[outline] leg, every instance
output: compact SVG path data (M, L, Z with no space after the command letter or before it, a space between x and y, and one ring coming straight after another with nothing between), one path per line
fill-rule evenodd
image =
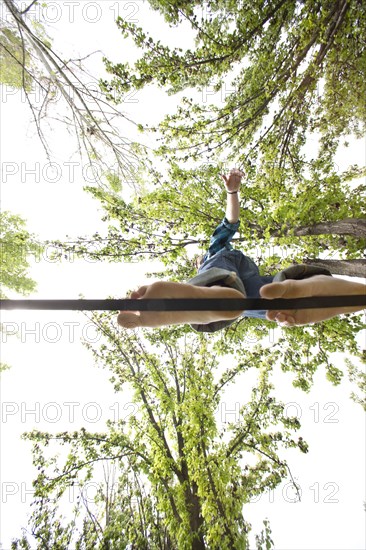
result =
M235 319L241 315L242 311L197 311L147 312L143 311L139 312L121 311L118 316L117 320L118 324L125 328L150 327L158 327L167 325L186 324L194 323L201 324L207 324L215 321ZM242 293L232 288L218 286L206 287L201 287L188 284L169 282L157 282L150 285L141 287L136 291L131 293L131 299L166 298L243 298Z
M276 298L292 298L316 296L347 295L365 294L366 288L364 284L323 275L316 275L307 279L297 280L289 279L285 281L273 283L264 286L260 289L260 293L263 298L271 299ZM273 311L267 311L267 320L274 320L285 326L304 325L319 322L333 317L340 314L361 311L365 307L360 306L356 307L334 308L301 310Z

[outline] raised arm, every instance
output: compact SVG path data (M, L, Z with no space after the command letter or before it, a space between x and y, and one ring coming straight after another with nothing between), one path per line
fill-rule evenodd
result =
M225 213L226 219L231 223L236 223L239 219L240 208L239 201L239 191L241 180L244 175L244 173L236 169L230 171L229 176L222 175L222 178L224 181L227 194L226 212Z
M207 252L202 259L201 266L209 259L225 247L227 248L231 248L230 242L237 231L239 227L239 199L238 195L241 179L245 175L237 169L232 169L228 176L221 176L224 181L227 194L225 217L216 228L213 233L210 240L210 244Z

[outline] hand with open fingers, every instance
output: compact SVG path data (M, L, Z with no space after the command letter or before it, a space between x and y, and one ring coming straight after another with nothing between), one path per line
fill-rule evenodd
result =
M232 169L229 174L228 176L223 175L221 176L225 183L226 190L229 192L234 193L238 191L240 187L241 179L245 176L244 172L241 171L237 169Z

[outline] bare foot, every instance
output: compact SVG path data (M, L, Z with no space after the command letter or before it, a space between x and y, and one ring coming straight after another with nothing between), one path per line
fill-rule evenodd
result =
M295 298L316 296L349 295L364 294L366 289L364 284L327 276L323 275L317 275L307 279L299 280L288 279L287 281L271 283L260 288L260 293L263 298L271 299L276 298ZM359 305L354 307L341 307L317 309L274 311L276 310L268 311L266 315L267 319L274 321L284 326L288 326L303 325L315 323L328 319L340 314L354 312L365 309Z
M120 312L117 318L117 321L119 325L125 328L132 329L143 326L147 326L146 323L146 312L134 311L120 311ZM146 296L147 291L152 285L146 285L141 287L136 291L131 292L129 298L134 299L139 299L148 298L149 295ZM155 298L158 296L154 295L153 297ZM145 314L145 319L143 318Z
M186 324L207 324L219 320L235 319L241 315L242 311L164 311L160 312L156 311L121 311L117 317L117 321L119 325L125 328L132 329L139 327L149 327L153 328L167 325ZM243 298L243 295L238 291L231 288L218 286L206 287L202 287L181 283L159 281L139 288L138 290L131 293L130 298L134 299L183 298Z

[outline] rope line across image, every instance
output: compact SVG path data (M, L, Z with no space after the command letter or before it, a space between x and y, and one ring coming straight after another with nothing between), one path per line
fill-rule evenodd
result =
M362 295L324 296L284 299L245 298L241 299L192 299L188 298L172 299L13 299L6 299L0 300L0 310L56 310L105 311L224 311L247 310L280 310L313 309L352 306L366 306L366 294Z

